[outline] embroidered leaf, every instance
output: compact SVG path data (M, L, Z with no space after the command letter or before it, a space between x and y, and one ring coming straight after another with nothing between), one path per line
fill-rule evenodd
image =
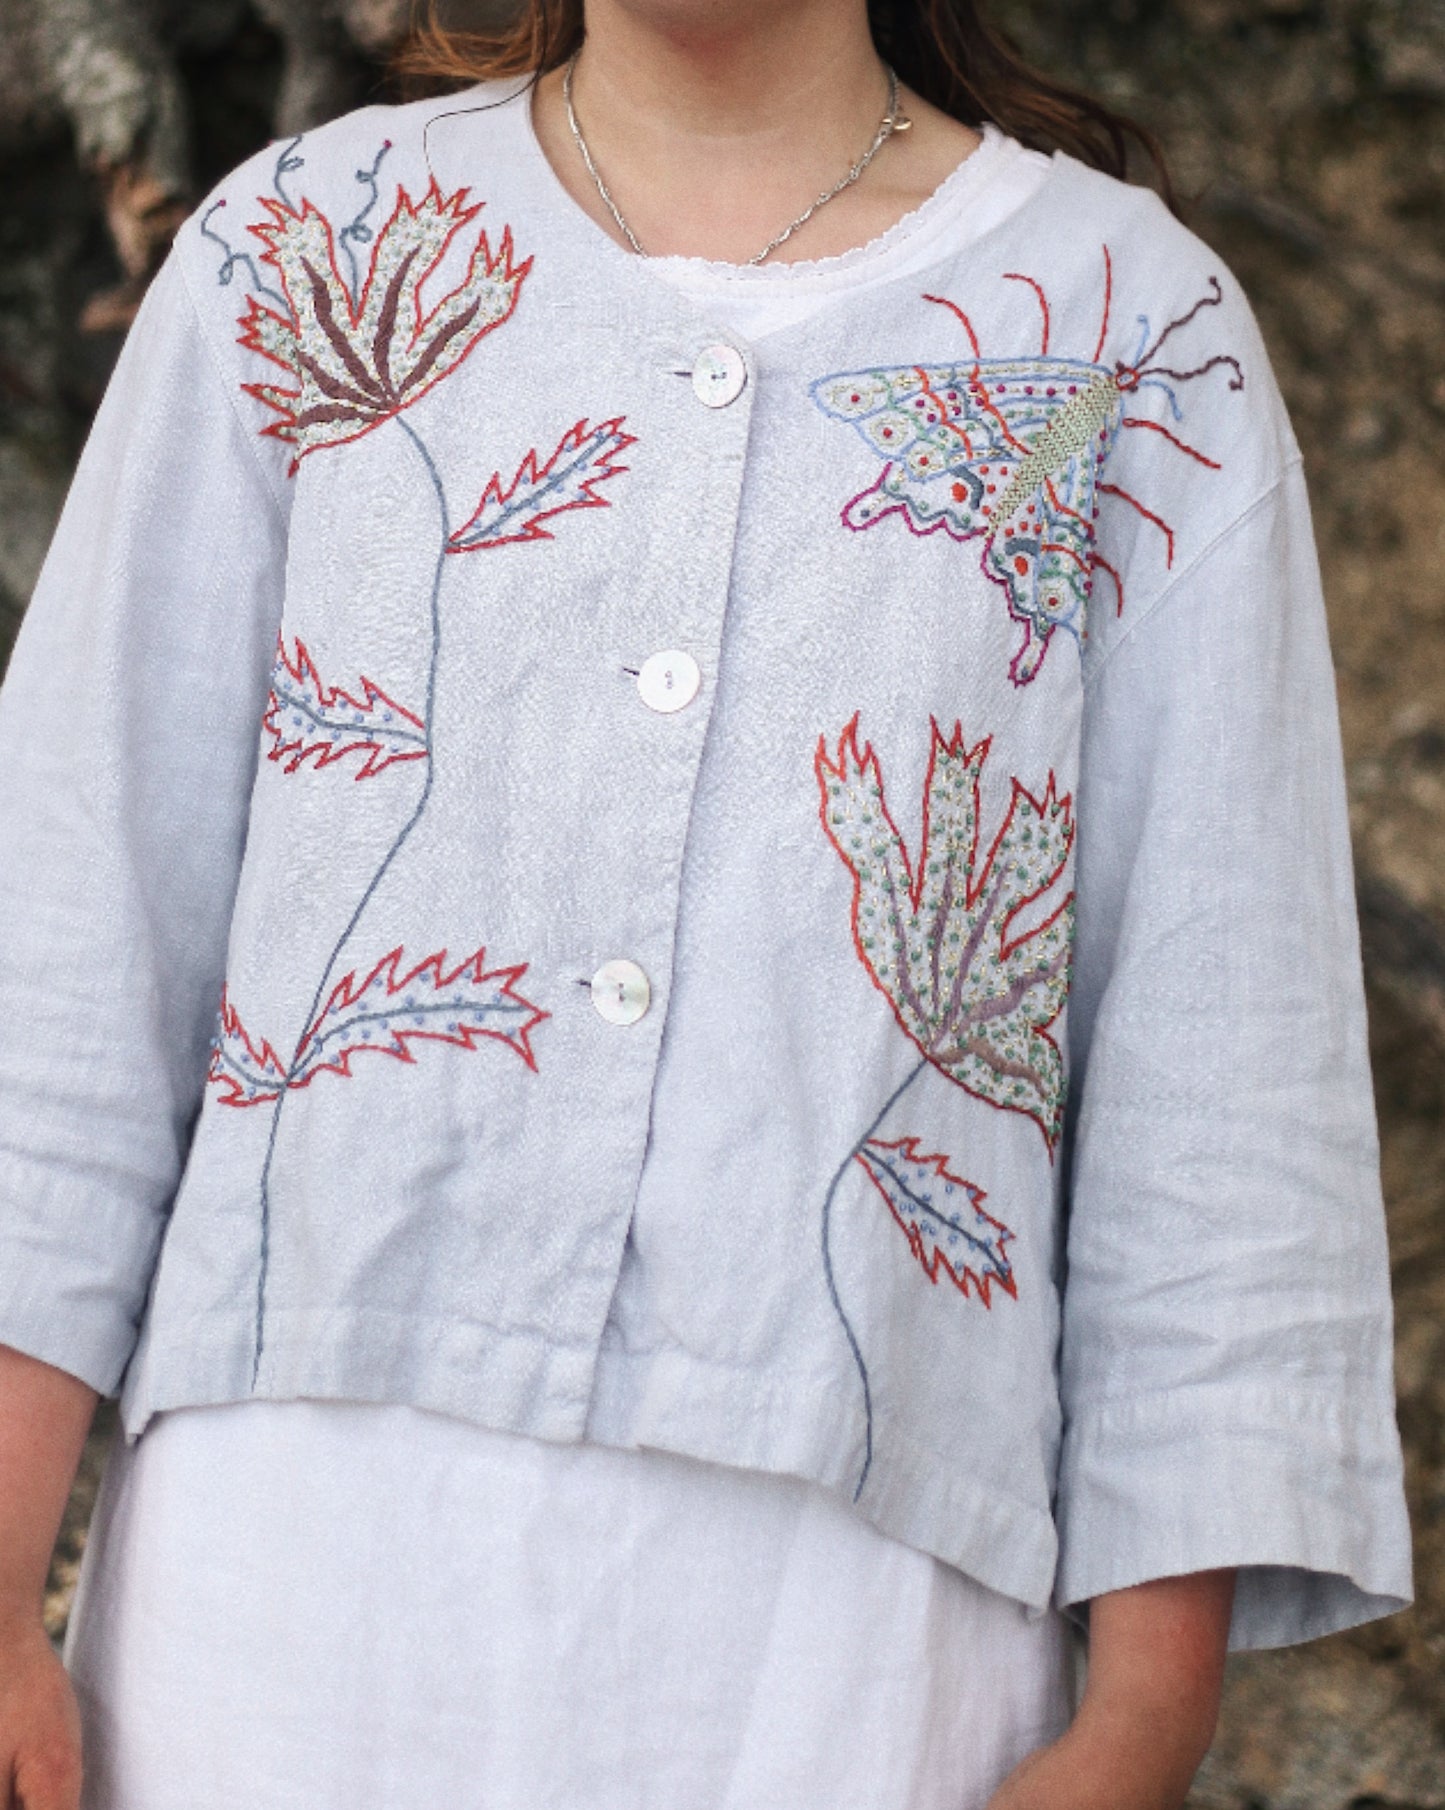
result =
M223 986L218 1023L211 1049L207 1081L219 1087L219 1104L238 1107L251 1106L275 1100L286 1085L286 1065L267 1041L258 1047L247 1033Z
M484 1038L502 1041L535 1068L529 1037L534 1026L548 1015L514 990L527 964L487 970L482 949L450 969L443 950L408 968L400 946L381 959L362 980L353 972L338 982L302 1040L289 1085L301 1088L323 1070L349 1077L352 1059L359 1053L383 1053L409 1063L415 1060L411 1044L433 1040L475 1050Z
M305 643L296 639L294 656L287 653L284 638L279 639L263 729L272 739L268 759L283 763L284 773L295 773L308 759L323 768L353 753L364 753L366 757L353 776L359 780L373 777L396 763L427 758L425 723L363 675L359 681L360 697L323 683Z
M568 510L606 506L609 499L597 493L596 486L628 470L615 461L637 438L624 432L622 416L592 427L581 419L565 434L547 462L539 464L536 450L528 451L509 485L504 486L499 472L489 479L473 517L450 537L447 550L454 553L500 546L507 543L552 538L544 524Z
M266 248L261 260L278 271L288 312L265 306L252 295L242 322L241 344L264 355L296 379L296 387L259 383L246 388L280 417L264 431L293 445L296 455L292 470L308 452L354 439L411 405L460 364L482 337L510 316L532 260L515 265L509 229L494 256L484 231L479 234L463 281L426 312L421 291L457 234L477 218L482 206L465 206L465 189L444 198L435 183L416 204L401 188L393 215L377 232L365 281L355 303L339 269L331 223L307 200L298 211L279 198L262 201L269 219L250 229Z
M967 749L958 726L946 741L936 722L925 789L923 835L916 870L888 810L879 762L870 745L858 750L856 715L841 736L835 757L821 738L816 759L823 825L854 879L853 926L856 949L875 984L888 997L901 1027L935 1066L976 1097L1035 1119L1052 1151L1061 1132L1064 1090L1063 1059L1047 1031L1068 997L1074 897L1069 893L1048 917L1014 936L1014 918L1055 886L1067 863L1075 832L1069 797L1058 798L1052 774L1042 799L1035 799L1015 778L1006 817L987 853L979 854L979 785L990 742Z
M1016 1282L1004 1248L1015 1234L983 1210L984 1190L948 1170L943 1154L921 1155L916 1136L890 1142L870 1137L855 1156L885 1200L894 1219L907 1236L910 1248L931 1281L937 1283L941 1269L966 1297L972 1287L986 1307L991 1307L991 1289L995 1283L1011 1296L1016 1296Z

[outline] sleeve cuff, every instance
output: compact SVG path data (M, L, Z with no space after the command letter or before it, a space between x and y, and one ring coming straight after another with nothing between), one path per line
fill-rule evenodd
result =
M0 1285L0 1343L73 1375L103 1396L116 1396L139 1335L135 1324L112 1303L85 1302L72 1296L41 1301L29 1293Z
M1055 1601L1071 1611L1095 1596L1156 1578L1226 1567L1239 1570L1229 1649L1273 1648L1305 1641L1396 1612L1412 1601L1411 1550L1399 1440L1392 1412L1372 1402L1361 1408L1294 1393L1232 1391L1191 1396L1187 1407L1172 1396L1147 1396L1105 1404L1071 1418L1064 1442L1057 1509L1061 1549Z

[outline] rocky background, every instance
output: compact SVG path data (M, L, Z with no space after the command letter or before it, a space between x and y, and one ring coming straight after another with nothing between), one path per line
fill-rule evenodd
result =
M1397 1293L1399 1389L1417 1544L1418 1606L1386 1622L1305 1648L1232 1660L1222 1730L1190 1802L1206 1810L1445 1810L1445 299L1445 0L998 0L997 14L1036 63L1138 115L1163 138L1192 224L1231 265L1255 301L1307 460L1326 579L1349 769ZM407 24L408 0L0 0L0 653L17 623L124 324L177 219L214 178L257 145L390 88L383 61ZM57 1553L48 1614L61 1631L110 1418L101 1416Z

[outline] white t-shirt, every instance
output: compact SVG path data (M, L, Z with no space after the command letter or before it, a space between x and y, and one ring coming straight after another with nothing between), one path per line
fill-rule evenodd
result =
M932 1557L887 1538L815 1484L651 1451L549 1444L396 1404L258 1401L161 1413L134 1446L111 1450L65 1648L86 1723L86 1810L746 1810L980 1810L1008 1770L1066 1726L1074 1701L1074 1637L1056 1614L1038 1618ZM834 259L745 269L693 259L655 259L655 268L727 327L753 341L825 308L836 295L895 279L994 225L1030 196L1050 164L989 126L982 144L922 206L872 243Z

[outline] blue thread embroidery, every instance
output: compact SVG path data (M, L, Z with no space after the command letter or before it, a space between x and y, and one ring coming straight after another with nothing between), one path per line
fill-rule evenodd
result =
M366 752L358 780L411 760L425 763L418 795L331 947L289 1061L250 1036L228 994L223 996L210 1073L223 1105L271 1107L260 1181L260 1227L252 1379L257 1386L264 1349L275 1153L286 1101L323 1071L349 1077L354 1056L370 1050L410 1062L418 1039L474 1049L485 1039L501 1040L535 1068L529 1033L547 1014L514 990L527 965L486 970L482 949L453 969L441 951L407 968L403 948L392 949L358 981L358 969L334 981L343 955L374 898L425 814L434 790L434 699L443 644L442 587L448 553L551 538L543 523L568 510L606 505L594 487L624 471L616 457L634 442L617 417L594 428L578 421L544 466L529 452L508 488L494 475L465 529L455 532L445 487L429 448L403 412L461 364L479 340L510 317L532 261L515 264L509 229L495 255L480 232L465 277L426 313L420 292L456 235L481 213L461 191L444 197L435 183L417 204L400 187L393 215L374 237L366 220L378 200L378 173L388 144L358 177L371 197L339 238L353 280L342 280L330 223L307 201L293 205L282 180L304 162L294 155L299 138L283 149L275 170L276 199L261 199L266 221L250 229L266 248L261 259L280 274L281 291L259 287L278 307L249 298L241 343L284 369L297 386L244 385L279 418L262 430L293 445L293 474L301 458L396 421L420 460L436 501L438 538L429 591L425 710L417 717L363 677L361 698L324 684L301 641L292 657L281 642L264 722L273 757L293 773L309 758L321 769L354 752ZM241 262L256 276L256 265L211 233L226 251L223 284ZM364 281L356 269L352 243L373 243Z
M1142 334L1132 362L1102 363L1112 300L1112 258L1106 245L1104 313L1097 346L1090 360L1050 355L1051 320L1047 297L1037 280L1013 271L1004 276L1033 288L1043 315L1039 356L985 360L969 316L943 297L924 296L954 313L970 341L972 359L948 366L902 365L827 376L810 386L821 412L852 425L883 467L874 482L846 503L841 520L860 533L895 514L920 537L941 531L957 541L980 540L982 571L1005 592L1009 613L1024 631L1008 672L1020 687L1036 677L1056 629L1082 639L1095 569L1108 570L1123 608L1120 574L1096 549L1096 525L1101 494L1117 495L1163 532L1172 566L1175 532L1131 494L1101 479L1101 472L1121 431L1148 428L1211 471L1220 465L1155 422L1126 415L1127 398L1145 388L1163 389L1175 420L1183 418L1173 387L1222 366L1232 369L1231 389L1243 388L1239 361L1221 353L1186 372L1151 363L1170 336L1223 299L1218 278L1188 312L1168 324L1150 345L1147 317L1139 316Z
M304 167L306 161L295 154L303 140L303 134L298 134L284 145L278 155L273 173L273 189L283 205L294 211L293 205L285 190L283 177Z
M237 265L245 266L254 290L266 296L283 310L289 308L286 298L262 279L253 256L249 253L232 248L224 236L212 228L210 224L216 213L227 205L223 197L209 207L199 222L200 234L220 247L225 256L216 273L219 286L230 287ZM284 205L290 205L283 186L283 175L304 167L304 160L293 155L303 139L299 134L281 149L273 170L273 190Z
M470 520L449 537L448 551L455 553L491 548L508 543L550 539L552 534L543 524L571 510L606 506L608 499L598 494L595 487L629 469L616 463L617 457L637 440L623 431L621 416L592 428L582 419L567 431L549 459L540 465L535 449L527 452L509 486L502 485L500 473L493 473Z
M946 739L935 720L924 791L923 842L913 863L889 811L880 767L871 745L859 747L856 715L843 730L835 755L821 738L815 758L822 826L853 879L852 932L858 958L920 1057L843 1159L828 1184L821 1215L821 1243L826 1285L855 1361L864 1393L865 1452L853 1499L860 1494L873 1463L872 1392L862 1348L840 1299L831 1254L831 1221L840 1186L855 1161L869 1175L932 1281L942 1263L965 1296L971 1279L984 1306L990 1308L993 1283L1014 1296L1014 1272L1003 1248L1013 1233L982 1210L983 1190L950 1170L943 1154L923 1156L915 1136L888 1142L876 1136L885 1118L921 1073L931 1066L969 1094L995 1107L1024 1114L1038 1125L1052 1156L1062 1129L1065 1078L1061 1054L1049 1031L1068 998L1074 897L1069 892L1047 917L1014 934L1019 914L1054 892L1067 866L1075 835L1071 799L1058 796L1052 774L1040 799L1015 780L1004 820L986 851L980 849L980 784L991 741L968 748L958 725ZM933 1188L961 1188L967 1202L951 1215L933 1203Z
M283 635L279 640L262 728L272 741L267 757L290 775L309 761L321 769L351 754L364 753L366 758L353 775L359 780L375 777L396 763L427 757L425 723L363 675L360 681L361 698L323 682L306 645L297 638L294 654L288 653Z
M340 244L348 260L350 278L349 287L353 299L359 295L360 275L353 244L370 244L374 236L371 230L364 222L380 202L378 175L381 164L392 147L390 140L385 140L379 148L370 169L355 171L355 180L369 189L369 198L353 220L344 227L338 236Z

